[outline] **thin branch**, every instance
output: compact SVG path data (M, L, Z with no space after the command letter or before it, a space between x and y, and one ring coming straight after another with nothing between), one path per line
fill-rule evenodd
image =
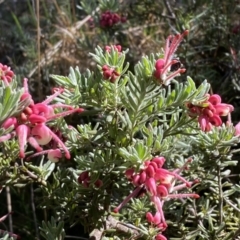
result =
M38 62L37 66L38 74L38 95L39 99L42 99L42 89L41 74L40 72L41 68L40 64L41 58L40 41L41 36L40 21L40 11L39 0L37 0L36 4L36 8L37 24L37 56Z
M87 240L89 239L87 238L74 236L67 235L66 234L65 239L67 238L74 239Z
M172 9L170 4L168 0L164 0L164 3L168 11L171 16L172 19L176 19L176 16L173 10Z
M90 233L90 237L89 240L101 240L103 235L106 230L111 229L115 229L118 231L125 233L130 234L136 239L142 235L140 229L138 229L134 226L123 223L115 219L113 216L109 215L107 218L106 223L106 227L101 229L95 229Z
M39 226L37 220L36 214L36 210L34 200L34 192L33 185L32 183L30 187L31 189L31 204L33 215L33 219L35 227L35 228L37 239L40 239L39 230Z
M223 221L223 198L222 187L221 178L221 174L220 165L218 168L218 179L219 195L219 213L220 217L219 224L221 225Z
M10 232L13 232L13 227L12 214L11 216L12 211L11 196L10 187L8 186L6 186L6 193L7 201L8 215L9 213L8 217L9 223L9 228Z
M231 201L225 198L223 198L225 202L231 206L233 208L240 213L240 209L234 205Z

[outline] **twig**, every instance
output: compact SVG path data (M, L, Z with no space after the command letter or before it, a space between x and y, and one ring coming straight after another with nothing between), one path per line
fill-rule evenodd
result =
M36 175L28 170L25 166L23 160L24 159L21 159L21 163L22 167L19 169L25 173L27 173L28 176L32 179L39 183L40 183L44 186L48 186L47 185L46 181L40 178Z
M36 233L37 237L37 239L40 239L39 230L39 226L37 220L36 214L36 210L34 200L34 194L33 185L32 183L30 187L31 189L31 205L33 213L33 217L35 228Z
M105 231L109 229L115 229L124 233L126 233L130 234L135 237L136 240L141 234L141 232L137 230L134 226L128 225L124 223L122 223L114 218L113 216L109 215L107 218L106 223L106 227L101 229L95 229L90 233L90 237L89 240L101 240L104 232Z
M225 198L223 198L226 203L228 204L233 208L240 213L240 209L237 207L231 202Z
M176 19L176 16L172 9L170 4L168 0L164 0L164 3L167 9L170 14L172 19Z
M223 211L222 213L223 207L223 195L222 190L221 175L221 171L219 166L218 168L218 179L219 195L219 214L220 216L219 225L221 225L223 221Z
M87 238L74 236L67 235L66 234L65 239L67 238L74 239L87 240L89 239Z
M37 25L37 50L38 62L37 66L38 74L38 96L40 100L42 97L42 85L40 73L41 68L40 63L41 59L40 42L41 35L40 22L40 11L39 0L37 0L36 3L36 9Z
M9 226L10 232L13 232L13 228L12 217L11 212L12 214L12 209L11 198L10 187L8 186L6 186L6 193L7 201L8 215L9 213L8 217L9 221Z

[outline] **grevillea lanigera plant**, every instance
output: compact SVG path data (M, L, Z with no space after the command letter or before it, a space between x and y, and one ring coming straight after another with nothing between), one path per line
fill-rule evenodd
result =
M145 56L134 66L134 70L130 71L125 59L128 50L118 45L99 47L91 55L96 63L96 71L87 70L83 73L71 67L69 77L51 75L56 84L52 94L40 103L34 102L28 87L28 80L24 78L22 88L18 86L13 72L8 66L0 65L0 82L1 112L0 117L1 131L0 141L1 145L0 178L1 190L7 186L22 187L35 181L43 196L40 207L51 209L51 222L40 227L42 236L46 239L61 239L65 236L64 225L82 224L91 239L154 239L158 240L175 239L236 239L239 235L239 201L236 197L240 193L239 176L230 173L238 162L232 159L234 151L232 147L238 144L240 134L239 123L235 127L231 121L231 114L234 110L233 106L223 102L218 94L209 93L210 86L206 80L197 88L191 77L186 76L186 81L179 83L176 78L186 72L175 53L181 42L185 41L190 33L186 31L167 38L165 47L160 52ZM64 116L75 114L65 121ZM18 236L10 232L8 236Z

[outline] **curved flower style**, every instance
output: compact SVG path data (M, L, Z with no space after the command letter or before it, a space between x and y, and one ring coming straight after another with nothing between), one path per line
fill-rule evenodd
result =
M118 212L130 199L137 196L141 191L143 187L147 192L150 196L150 198L156 209L156 213L154 215L148 211L146 214L147 221L157 227L162 231L163 231L167 228L167 224L164 217L163 208L164 201L174 198L187 198L185 197L199 198L199 195L192 193L176 193L184 188L189 188L198 181L189 182L178 174L185 169L187 165L193 160L190 159L179 169L173 171L169 171L163 168L163 165L166 159L162 157L155 157L150 161L146 161L144 164L144 168L139 173L135 173L133 168L126 170L125 175L136 187L134 191L117 207L114 210L114 212ZM158 234L155 239L165 239L164 235ZM180 181L183 183L175 186L175 181Z
M164 52L164 58L160 59L157 60L155 64L155 70L153 74L155 78L156 78L158 82L164 85L169 85L171 80L177 76L178 76L186 71L186 69L182 68L181 69L181 64L180 65L178 69L174 71L173 69L175 64L181 63L178 60L174 59L173 59L175 51L177 50L177 48L185 36L188 35L189 31L185 30L182 34L178 34L174 36L172 35L169 36L166 41Z
M19 156L24 159L25 155L25 149L27 142L31 145L36 149L38 153L31 156L31 157L36 156L42 154L48 154L50 160L56 162L62 155L60 149L51 149L43 151L43 149L41 146L47 145L53 139L57 144L57 146L63 149L65 153L65 157L69 159L70 158L70 154L66 146L56 134L47 126L47 122L76 112L81 112L85 111L81 108L75 108L75 109L71 106L59 103L60 104L50 104L50 102L64 91L63 89L60 89L47 98L46 100L40 103L34 103L30 94L28 91L28 85L26 77L24 80L24 92L22 96L21 95L21 100L28 99L30 103L18 116L7 119L1 126L6 129L13 125L15 130L13 133L0 137L0 142L5 141L11 138L16 135L18 138L20 152ZM54 110L58 108L62 109L68 109L57 114Z

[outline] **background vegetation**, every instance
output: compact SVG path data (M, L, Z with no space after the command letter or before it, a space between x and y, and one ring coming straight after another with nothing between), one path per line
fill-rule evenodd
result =
M0 62L10 66L22 82L23 77L27 76L30 80L31 90L36 100L43 100L50 91L50 87L54 84L48 75L53 73L59 75L68 75L70 66L77 66L82 70L96 66L87 53L93 52L97 45L103 46L113 44L121 44L124 49L129 48L130 52L127 60L130 64L130 69L139 61L141 56L153 52L159 52L167 36L189 28L190 34L186 41L182 43L178 50L178 54L182 63L188 71L179 81L185 81L186 75L193 76L198 85L206 79L211 84L213 93L219 93L225 102L234 105L235 111L232 116L235 124L240 120L240 60L239 56L240 48L240 1L234 0L223 1L219 0L162 0L157 1L145 0L119 0L119 4L112 6L112 10L118 12L122 17L126 17L127 21L110 28L102 28L99 23L102 13L99 9L99 1L61 0L0 0ZM12 217L13 226L24 239L37 239L32 236L39 236L39 232L34 223L40 219L50 220L50 214L47 209L41 209L37 207L41 202L36 202L36 207L32 204L35 197L40 201L41 196L33 192L36 187L33 183L25 188L10 188L14 213ZM88 237L81 224L74 227L66 226L66 239L75 239L71 236ZM0 196L0 216L4 215L8 209L5 191ZM0 229L7 229L7 223L0 223ZM239 166L233 169L233 174L239 174ZM237 154L234 158L239 158Z

